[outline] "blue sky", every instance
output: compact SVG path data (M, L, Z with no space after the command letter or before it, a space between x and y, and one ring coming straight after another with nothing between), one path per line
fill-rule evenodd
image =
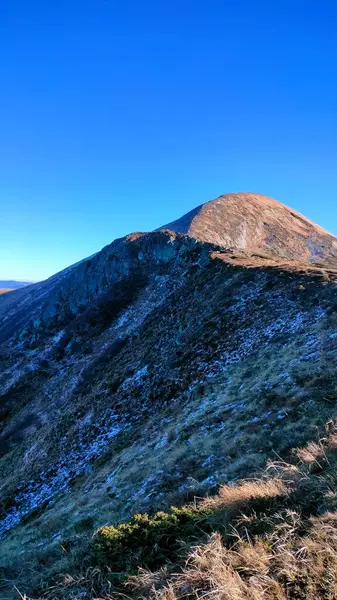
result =
M42 279L88 255L126 233L152 229L175 218L204 201L230 191L255 191L276 197L337 234L337 5L335 0L228 0L151 2L99 0L10 0L2 1L0 13L0 278Z

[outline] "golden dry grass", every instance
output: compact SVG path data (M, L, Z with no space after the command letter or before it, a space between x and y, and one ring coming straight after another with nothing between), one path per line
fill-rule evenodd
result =
M213 510L218 509L226 510L238 504L244 505L251 500L261 498L265 499L270 498L274 498L287 491L283 482L278 479L274 479L267 481L258 480L254 481L246 481L238 485L231 486L227 485L222 485L217 496L209 497L202 502L202 506L209 508Z
M260 480L244 481L237 485L223 485L217 495L199 501L198 507L209 509L215 532L207 537L200 529L192 546L182 545L174 563L170 562L154 573L141 567L138 574L129 576L124 583L112 582L110 565L104 570L89 568L81 573L60 576L59 581L41 596L41 600L108 600L124 598L158 600L200 600L207 597L217 600L334 600L337 596L337 504L329 511L329 503L337 488L337 438L335 424L330 423L326 437L294 450L295 464L289 464L283 461L269 462Z
M274 269L281 271L294 272L315 276L323 280L336 280L337 276L337 271L335 265L331 268L323 264L308 264L307 262L298 260L283 260L259 253L253 253L237 251L225 251L219 251L211 252L210 256L215 260L220 260L230 265L234 265L248 268L259 269L263 268ZM299 291L305 292L305 286L299 286Z
M302 599L312 600L336 598L337 588L337 531L335 526L337 515L334 514L313 522L314 528L311 535L299 541L295 534L297 523L279 529L275 541L270 538L249 540L238 537L237 542L231 549L226 548L220 535L216 533L211 536L208 542L192 549L181 572L167 575L165 579L144 572L130 579L129 583L141 596L159 600L175 600L198 598L209 596L218 600L271 600Z

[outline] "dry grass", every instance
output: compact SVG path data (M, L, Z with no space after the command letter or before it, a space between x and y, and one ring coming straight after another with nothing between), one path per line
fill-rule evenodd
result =
M312 519L312 530L310 536L300 537L299 532L303 524L299 515L290 512L278 521L275 515L275 528L272 535L253 539L248 536L244 537L233 531L233 545L228 549L219 533L213 533L207 542L196 546L190 550L184 565L176 571L165 568L153 573L141 569L138 575L129 577L126 588L117 589L112 587L100 571L92 569L77 578L66 576L42 598L50 600L76 600L87 598L110 600L120 598L149 598L153 600L198 600L205 597L211 597L217 600L333 600L337 593L337 513L327 514L323 517Z
M234 486L226 485L220 488L218 495L201 500L195 506L209 509L215 532L207 537L199 529L193 546L182 545L174 563L169 562L156 572L140 569L138 574L129 576L126 582L112 583L111 566L102 570L91 568L82 573L60 577L58 583L41 596L41 600L108 600L122 598L161 600L198 600L208 597L218 600L332 600L337 598L337 511L329 509L329 498L334 495L337 488L336 468L337 464L337 440L335 424L330 423L326 437L293 452L297 464L290 464L283 461L269 462L260 480L246 481ZM316 473L315 465L320 467Z
M268 499L274 498L286 492L286 488L283 482L278 479L264 481L260 480L252 481L246 481L238 485L233 486L225 485L221 487L217 496L209 497L202 502L202 505L213 510L219 509L226 510L235 506L247 504L249 501L259 499L259 498Z
M12 289L10 288L0 288L0 294L2 294L6 293L10 291L12 291Z
M193 548L181 573L171 575L162 587L156 589L156 581L149 592L152 597L164 600L175 600L179 598L197 598L208 596L223 600L240 600L244 599L257 600L268 597L281 599L286 598L279 584L269 576L269 558L268 553L261 544L255 548L249 545L243 546L236 551L228 550L224 547L220 534L216 533L210 537L209 543ZM131 579L130 583L143 594L149 584L148 577L143 574Z
M230 549L226 548L219 533L213 534L207 543L196 547L191 551L181 572L168 575L164 583L157 577L144 572L130 579L129 583L143 597L164 600L180 600L184 598L199 598L210 595L217 600L273 600L304 599L311 600L336 598L337 588L337 532L335 526L337 515L334 514L313 522L314 527L312 535L299 540L295 535L299 522L298 514L293 524L276 528L278 536L263 539L249 540L238 537L236 544Z
M297 260L284 260L259 253L254 253L235 251L217 251L211 253L211 257L216 260L220 260L230 265L235 265L247 268L257 269L266 268L293 273L297 272L302 274L304 273L315 276L322 280L336 280L337 272L335 265L331 268L327 268L326 265L310 264ZM305 291L305 286L300 286L299 291Z

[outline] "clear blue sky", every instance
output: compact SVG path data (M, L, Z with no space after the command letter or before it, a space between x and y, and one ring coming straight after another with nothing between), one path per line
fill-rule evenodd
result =
M335 0L211 0L130 1L96 0L1 0L0 15L0 278L39 280L100 249L115 238L134 230L150 230L175 218L204 201L230 191L254 191L270 195L293 207L337 234L337 7Z

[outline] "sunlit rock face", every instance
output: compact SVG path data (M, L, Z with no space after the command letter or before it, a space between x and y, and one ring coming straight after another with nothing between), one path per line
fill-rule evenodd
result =
M179 219L166 225L168 229L186 234L200 240L214 243L224 247L244 250L251 253L265 253L273 257L311 262L335 262L337 258L337 239L333 236L295 211L271 198L263 195L251 193L235 193L223 195L194 209Z

